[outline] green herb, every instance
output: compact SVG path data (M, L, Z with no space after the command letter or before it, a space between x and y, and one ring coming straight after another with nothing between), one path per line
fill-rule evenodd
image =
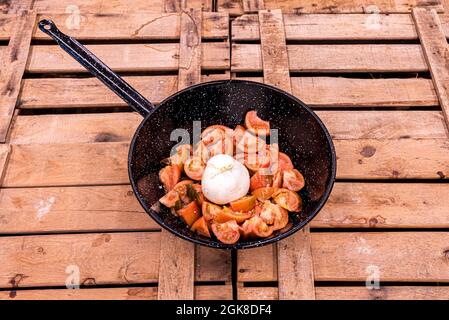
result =
M187 187L187 195L191 201L195 201L200 202L200 196L198 192L195 189L192 184L189 184L185 187Z

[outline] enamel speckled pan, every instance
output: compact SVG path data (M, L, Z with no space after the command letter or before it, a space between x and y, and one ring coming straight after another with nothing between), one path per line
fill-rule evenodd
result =
M144 118L134 135L130 147L128 161L129 178L134 192L145 211L165 229L191 242L216 248L237 249L254 247L273 243L294 233L307 224L320 210L327 200L333 186L336 172L336 158L332 140L326 128L316 114L302 102L295 97L281 90L264 84L248 81L229 80L208 82L186 88L165 99L157 108L77 41L61 32L51 20L43 20L39 22L39 29L50 36L70 55L126 102L133 109ZM158 199L165 195L157 174L163 165L159 162L168 156L176 141L170 141L170 135L173 130L179 128L185 129L192 133L192 121L201 121L202 129L214 124L221 124L232 128L241 123L248 110L255 110L262 119L270 121L271 127L278 129L279 145L280 149L290 156L295 167L305 176L306 186L300 193L303 203L303 209L300 215L290 214L290 223L285 229L275 232L271 237L255 240L241 241L231 245L222 243L214 238L208 238L191 232L185 223L162 206L158 206Z

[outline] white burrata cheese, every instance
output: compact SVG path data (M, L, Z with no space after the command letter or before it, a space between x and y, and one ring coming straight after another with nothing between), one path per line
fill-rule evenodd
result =
M246 195L248 192L250 184L250 177L248 171L244 165L230 156L225 154L219 154L209 159L202 177L202 191L204 195L209 201L222 205L236 200Z

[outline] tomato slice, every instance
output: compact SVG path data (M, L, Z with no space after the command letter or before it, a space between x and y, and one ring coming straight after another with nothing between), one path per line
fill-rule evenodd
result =
M230 207L235 211L243 212L247 212L252 210L256 204L256 197L254 196L248 195L230 203Z
M178 193L179 197L183 204L187 204L191 202L192 201L189 197L187 191L187 185L193 184L193 181L191 180L183 180L179 182L173 187L173 191L175 191Z
M282 171L277 171L273 176L273 178L272 187L277 189L282 187L282 179L283 175Z
M260 214L260 218L267 224L272 226L273 231L281 229L285 227L288 223L288 213L285 209L278 205L274 204L270 201L265 201L263 204L262 210Z
M203 145L207 147L207 159L216 155L220 154L224 154L233 155L234 147L234 131L226 126L220 125L214 125L207 128L202 132L201 136Z
M180 198L178 192L171 190L161 198L159 200L163 205L169 208L171 208L175 206L178 201L180 201Z
M252 194L260 201L264 201L270 199L272 195L277 189L278 188L270 187L261 187L263 188L258 188L252 191Z
M160 180L163 184L166 191L169 191L173 189L180 179L181 173L181 171L178 165L170 165L163 168L159 171L159 178Z
M213 232L219 241L220 241L226 244L232 244L236 243L239 239L240 237L239 226L235 220L231 220L224 223L213 223L211 227Z
M193 199L194 197L197 202L201 207L204 201L204 196L202 192L202 188L201 184L193 184L191 185L194 191L193 197L192 198L189 194L189 197Z
M289 156L282 152L279 152L278 157L278 162L279 168L281 171L294 169L293 163L292 162Z
M283 188L286 188L293 191L300 191L305 185L305 181L303 175L296 169L291 169L289 170L284 170L283 173Z
M223 223L229 221L234 220L238 223L241 223L248 219L252 216L252 212L237 212L227 207L225 207L219 212L218 212L214 219L215 222L219 223Z
M261 139L261 138L254 135L250 132L248 131L249 130L245 131L236 145L236 153L239 154L252 154L262 152L266 150L266 144L265 140Z
M201 214L200 215L200 210L196 202L194 201L193 201L177 211L177 214L181 217L188 226L191 227L196 220L200 218Z
M273 228L269 226L258 216L254 216L244 222L240 228L240 232L241 232L243 238L263 238L271 236L273 232Z
M250 190L251 192L259 188L261 188L269 186L272 184L272 176L270 175L261 174L260 172L256 172L250 179Z
M233 138L234 146L237 146L245 134L246 129L242 126L241 125L237 125L233 132Z
M202 216L194 222L191 228L192 233L193 232L197 232L197 233L210 238L211 236L208 225L204 217L205 216Z
M257 116L257 111L253 110L248 112L247 113L245 117L245 125L247 129L256 135L267 136L271 135L270 134L270 125L268 121L263 120Z
M205 166L201 158L197 156L195 156L190 158L185 162L184 166L184 170L187 176L192 179L195 180L201 180L202 176L204 172Z
M215 219L215 218L219 213L223 211L223 209L219 206L212 203L208 202L204 200L202 204L202 213L206 220L209 221Z
M281 188L273 194L273 198L275 202L283 208L291 212L299 212L301 209L302 205L302 201L300 197L297 193L287 189Z

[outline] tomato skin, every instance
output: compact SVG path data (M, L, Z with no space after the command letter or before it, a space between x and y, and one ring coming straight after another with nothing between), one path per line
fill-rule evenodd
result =
M278 156L279 168L281 171L294 169L293 163L292 162L289 156L282 152L279 152Z
M181 200L180 199L178 192L171 190L161 198L159 200L160 203L169 208L171 208L175 206L177 201Z
M188 226L191 227L196 220L200 218L201 214L200 215L200 210L196 202L194 201L193 201L177 211L177 214L181 217Z
M187 176L192 179L195 180L201 180L205 167L204 163L200 157L191 157L185 162L184 166L184 170Z
M264 201L270 199L272 195L277 189L273 187L261 187L263 188L258 188L252 191L252 194L260 201Z
M268 226L260 217L256 215L245 221L240 228L240 231L243 238L263 238L268 237L272 235L273 231L272 227Z
M217 214L213 220L218 223L222 223L233 220L237 222L237 223L241 223L248 219L252 216L252 212L235 212L230 209L231 208L225 207L220 211Z
M208 127L202 132L201 136L202 140L201 139L202 144L206 147L206 151L207 155L203 154L202 158L205 163L208 159L216 155L221 154L227 154L232 156L234 151L234 131L226 126L220 125L214 125L209 127ZM204 159L206 156L206 160Z
M202 216L195 221L192 226L191 229L192 232L197 232L197 233L210 238L211 236L209 229L209 228L205 219L204 216Z
M224 210L219 206L204 200L202 204L202 213L206 220L209 221L215 219L217 215L221 213Z
M233 132L233 139L234 147L236 147L238 145L245 134L246 129L242 126L241 125L237 125Z
M192 184L193 184L193 181L191 180L182 180L175 185L172 190L177 192L179 196L179 197L183 204L187 204L191 202L191 200L188 196L187 191L187 185Z
M163 168L159 171L159 178L162 183L163 183L164 187L167 192L173 189L175 185L179 182L181 175L181 171L178 165L170 165Z
M224 223L213 223L211 227L214 234L217 238L220 241L226 244L232 244L236 243L239 239L240 237L239 226L235 220L231 220Z
M283 173L283 187L292 191L300 191L305 185L305 181L303 175L296 169L293 169L289 170L284 170Z
M279 188L283 187L282 186L283 173L281 171L277 171L273 176L273 178L272 187L276 189Z
M291 212L298 212L301 210L302 204L302 200L299 195L295 192L287 189L281 188L273 194L273 198L274 202L283 208Z
M263 205L262 210L260 214L260 218L268 225L272 226L273 231L281 229L285 227L288 223L289 218L287 210L276 204L271 203L271 201L265 201Z
M268 136L270 135L270 125L268 121L263 120L257 116L257 111L253 110L248 112L247 113L245 117L245 125L247 129L255 135Z
M240 212L247 212L252 210L256 204L256 197L254 196L245 196L243 197L230 203L230 206L232 210Z
M192 152L192 146L188 144L182 144L184 145L180 145L176 148L176 152L170 156L170 157L163 160L161 162L166 164L169 165L177 165L179 166L181 171L183 170L184 164L187 159L191 156Z
M199 206L203 206L202 205L204 201L204 196L202 192L202 188L201 184L192 184L193 189L197 192L198 196L198 199L195 200L197 201Z
M271 185L272 183L272 176L270 175L261 174L260 172L256 172L250 179L250 190L251 192L259 188L267 187Z

